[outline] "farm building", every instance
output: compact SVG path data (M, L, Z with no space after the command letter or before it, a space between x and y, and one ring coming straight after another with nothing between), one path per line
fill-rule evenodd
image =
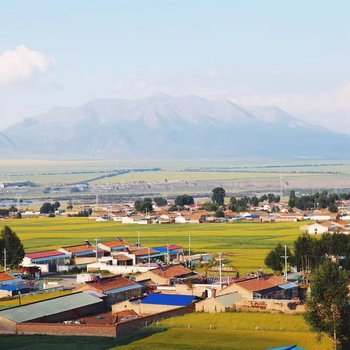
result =
M168 311L190 306L195 304L194 303L199 299L195 296L189 295L169 294L156 293L148 295L144 300L131 301L127 301L112 305L112 313L119 312L123 310L132 310L139 315L152 315L162 313Z
M104 305L102 299L90 294L81 292L54 298L8 309L0 311L0 332L7 333L16 332L17 324L24 323L56 323L71 320L91 314L100 312L104 310Z
M99 243L98 244L98 248L99 248L103 251L105 256L111 255L116 252L124 251L129 245L128 243L120 239L116 239L116 240Z
M107 305L111 305L115 303L137 297L141 295L141 290L142 286L128 279L121 276L116 276L112 277L101 278L97 277L92 281L86 282L81 286L74 289L75 292L82 291L91 291L99 293L106 296L105 300Z
M55 272L59 270L59 266L69 264L69 256L67 253L57 250L51 250L45 251L37 252L26 254L21 264L24 267L39 266L42 272Z
M238 293L236 292L232 292L234 293L225 294L220 296L214 297L209 298L196 303L196 311L199 312L208 312L212 313L219 312L224 312L230 310L235 309L237 301L242 300L242 296Z

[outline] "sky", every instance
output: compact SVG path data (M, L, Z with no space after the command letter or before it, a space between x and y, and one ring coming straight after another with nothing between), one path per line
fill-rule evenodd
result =
M319 1L204 0L69 0L52 1L42 0L3 0L0 4L0 130L24 118L45 112L53 107L79 105L96 98L136 98L162 93L176 96L193 94L213 99L229 99L241 105L276 105L304 121L328 127L334 130L350 133L350 38L350 1Z

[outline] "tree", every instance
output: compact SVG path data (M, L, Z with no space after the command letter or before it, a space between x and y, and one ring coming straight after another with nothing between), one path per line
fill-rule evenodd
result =
M175 205L179 206L190 205L194 204L194 200L193 197L186 194L185 195L181 195L176 197L175 200Z
M158 207L166 206L168 203L166 198L162 197L156 197L155 196L154 201Z
M333 213L337 213L338 212L338 208L334 203L330 203L328 207L328 210Z
M293 189L290 193L288 204L288 206L292 208L296 206L296 195L294 190Z
M215 204L210 202L207 202L202 204L201 209L208 211L216 211L218 208L219 207Z
M55 201L53 205L54 209L55 210L56 210L61 206L60 203L61 202Z
M273 270L277 272L281 272L283 271L285 267L284 263L285 263L283 258L285 254L285 247L280 244L278 244L274 249L269 252L265 259L265 265ZM291 260L292 255L290 250L291 249L287 248L287 255Z
M138 212L148 213L153 211L152 203L152 199L150 198L146 198L142 199L137 199L134 204L134 209Z
M259 200L257 196L253 196L250 201L251 205L255 206L255 207L259 206Z
M349 290L348 287L349 281L345 272L339 269L339 265L330 261L327 261L317 269L313 275L313 279L311 285L311 295L307 302L307 308L304 316L306 321L314 331L318 332L320 335L325 334L333 340L334 349L338 349L339 345L349 342L350 332L350 309L349 305L350 301L348 294Z
M23 245L18 237L15 232L11 230L10 226L4 226L0 233L0 259L2 263L4 260L4 249L6 249L6 257L7 265L11 268L17 268L20 263L21 263L23 259L25 254L24 250Z
M213 203L219 205L217 206L222 206L224 205L225 191L222 187L217 187L212 190L212 201Z
M12 204L9 208L9 212L16 212L19 210L13 205Z
M43 204L40 209L40 213L43 214L48 214L55 211L54 207L51 203L47 202L43 203Z

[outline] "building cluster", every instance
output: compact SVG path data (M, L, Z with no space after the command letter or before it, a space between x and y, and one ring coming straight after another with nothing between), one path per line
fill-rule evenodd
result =
M118 238L112 241L87 243L81 245L65 246L60 249L26 254L21 267L22 275L11 276L6 272L0 273L0 290L4 296L22 298L27 293L33 292L32 285L26 282L25 273L29 281L45 273L55 277L57 271L65 270L67 266L85 266L87 271L76 275L76 280L70 294L7 309L0 311L0 333L16 334L89 335L115 337L164 318L194 312L222 312L230 310L268 311L277 312L303 312L303 306L301 302L302 296L298 283L275 275L265 275L263 271L243 278L237 277L225 280L222 276L221 255L218 278L208 279L193 270L188 261L197 256L185 256L183 248L177 245L169 245L157 247L144 247L139 244L131 245L122 239ZM196 261L207 261L213 259L213 255L205 254Z

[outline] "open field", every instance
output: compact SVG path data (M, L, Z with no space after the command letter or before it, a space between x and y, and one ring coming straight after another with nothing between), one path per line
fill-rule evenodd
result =
M225 313L215 314L198 313L179 317L171 318L145 328L133 332L129 335L114 339L87 337L20 336L0 336L0 343L7 349L58 349L62 350L75 349L81 349L92 350L97 349L132 350L161 350L165 349L184 350L217 350L221 349L240 350L264 350L270 347L296 344L308 350L332 350L331 342L327 339L323 338L321 342L316 341L316 335L310 332L302 316L298 315L269 314L247 313Z
M228 313L212 314L200 313L192 314L181 317L170 318L161 322L157 325L161 331L141 340L136 341L124 346L120 346L113 348L120 350L145 350L150 349L155 350L167 348L168 349L221 349L244 350L262 350L271 347L283 346L296 344L309 350L328 350L332 349L331 343L328 339L324 339L320 342L317 341L315 334L309 332L309 329L301 315L293 315L254 313L234 313Z
M264 265L263 261L268 251L278 243L286 244L292 247L293 242L300 233L300 223L236 223L214 224L184 224L162 225L127 225L114 222L98 222L84 218L43 218L38 219L4 220L0 221L0 228L4 225L9 225L18 235L22 241L27 252L59 248L64 245L81 244L87 239L92 240L97 236L102 240L112 239L119 236L132 243L137 243L137 232L140 232L141 243L145 245L156 246L174 243L187 247L189 235L191 236L191 246L192 252L210 252L215 253L224 252L232 265L236 266L242 273L255 271Z

